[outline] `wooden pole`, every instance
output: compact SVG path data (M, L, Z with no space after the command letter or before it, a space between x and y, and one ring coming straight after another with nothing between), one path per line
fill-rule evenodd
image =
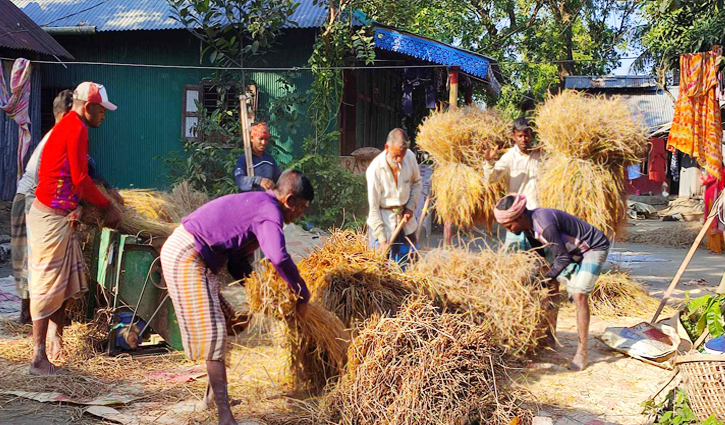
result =
M427 216L429 208L430 202L430 195L426 195L419 223L415 233L416 235L416 240L417 238L419 244L420 234L422 230L423 224Z
M458 82L459 78L459 71L458 67L451 67L449 70L449 108L454 109L458 108L458 90L459 86ZM453 234L452 231L452 224L449 222L444 222L444 245L452 245Z
M384 252L384 256L387 256L388 253L392 247L393 244L395 240L403 229L403 228L407 222L407 217L403 217L399 223L398 224Z
M249 118L247 112L248 99L245 93L239 96L240 106L240 112L241 128L245 158L247 176L252 177L254 176L254 170L251 145L251 140Z
M663 310L666 303L688 266L705 235L712 224L717 217L718 213L713 213L713 211L718 211L722 204L722 199L718 198L718 202L712 208L706 221L691 247L672 280L664 295L662 300L655 313L651 321L654 324Z

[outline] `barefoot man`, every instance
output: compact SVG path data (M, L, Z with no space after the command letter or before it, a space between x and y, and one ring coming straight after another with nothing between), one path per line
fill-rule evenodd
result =
M62 332L65 319L64 309L67 300L79 298L87 289L82 253L75 229L80 201L85 200L105 210L105 225L115 227L121 219L121 212L97 189L88 172L88 127L99 127L105 117L105 110L115 110L116 106L109 102L105 88L99 84L84 82L77 87L73 94L73 107L54 128L46 143L41 155L36 198L27 216L29 259L29 274L30 310L33 323L34 352L30 370L31 374L48 375L62 372L47 359L59 360L62 344ZM46 334L49 340L50 350L46 354Z
M590 316L588 296L593 290L609 252L610 242L603 232L586 222L563 211L553 209L539 208L531 210L527 209L526 197L520 194L515 194L504 197L494 209L495 219L510 232L517 235L523 234L532 248L545 258L544 249L549 250L553 259L550 269L544 277L544 285L550 289L550 297L554 300L558 299L559 283L565 284L569 294L573 297L577 312L578 348L569 368L576 371L585 369L588 362L588 351L587 344ZM556 330L556 314L549 318L552 332Z
M161 260L164 277L179 323L185 354L192 360L206 359L208 378L207 391L204 401L208 408L216 404L219 414L219 424L236 424L231 411L227 391L225 361L227 329L223 311L232 309L219 294L219 281L216 275L225 264L233 278L242 279L252 272L250 261L255 250L259 247L298 298L297 310L303 317L309 297L309 292L286 248L282 226L301 217L314 196L312 183L298 170L287 170L279 177L276 187L272 190L228 195L211 201L183 219L182 223L167 240L161 251Z

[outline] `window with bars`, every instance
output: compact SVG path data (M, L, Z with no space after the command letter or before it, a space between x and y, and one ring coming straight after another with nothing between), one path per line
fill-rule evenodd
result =
M197 107L197 103L201 105L207 112L211 112L221 109L233 112L222 119L231 121L239 119L239 97L238 90L233 87L227 90L226 93L221 93L217 86L213 84L201 84L199 85L188 85L184 86L183 95L183 103L184 107L182 121L182 134L185 139L190 140L198 140L198 136L196 132L196 128L199 123L201 112ZM257 108L257 86L251 85L246 88L252 96L252 100L250 103L250 119L253 121ZM219 101L223 98L223 102Z

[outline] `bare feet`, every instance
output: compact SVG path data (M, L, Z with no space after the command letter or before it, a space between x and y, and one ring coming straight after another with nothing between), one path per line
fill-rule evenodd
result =
M568 368L573 371L582 371L587 367L588 363L588 355L587 351L582 350L578 350Z
M56 335L48 337L48 352L47 350L49 360L55 363L60 362L62 355L62 338Z
M29 368L29 372L31 375L44 376L54 376L65 375L68 373L63 369L59 368L55 366L46 360L42 360L38 361L34 361Z

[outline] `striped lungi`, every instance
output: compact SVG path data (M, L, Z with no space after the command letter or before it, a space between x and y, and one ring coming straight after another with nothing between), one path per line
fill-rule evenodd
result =
M161 248L161 262L165 282L176 313L185 353L190 360L224 360L226 349L227 331L223 306L224 302L219 293L220 283L216 276L208 268L196 249L193 236L185 230L183 225L176 228Z
M74 220L68 212L45 206L36 199L27 216L28 240L29 288L31 303L30 311L33 321L47 318L63 306L65 300L80 298L84 292L88 290L82 251L74 226Z
M10 219L11 223L11 256L13 272L18 296L22 299L29 299L27 273L27 238L25 208L25 194L17 193L13 200Z

